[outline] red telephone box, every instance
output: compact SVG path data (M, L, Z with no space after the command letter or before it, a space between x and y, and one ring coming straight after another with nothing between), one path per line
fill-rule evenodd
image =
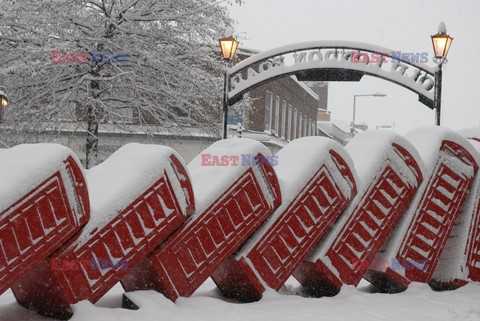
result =
M84 225L88 221L90 213L86 183L78 160L71 150L63 146L54 144L27 144L13 147L0 152L0 180L2 185L0 189L0 294L6 290L49 255Z
M466 265L468 271L467 280L478 282L480 282L480 185L480 176L477 172L477 176L475 179L475 184L472 188L471 197L475 199L471 201L471 215L468 238L465 247L466 256L463 264ZM459 131L460 135L468 139L478 152L480 153L480 128L476 127L471 128ZM473 194L475 190L477 192Z
M480 282L480 174L477 172L467 196L462 210L458 216L443 250L438 263L433 274L432 279L429 283L434 289L453 289L466 284L470 281ZM468 139L478 153L480 153L480 127L472 127L457 132L462 136ZM477 164L479 164L479 155L473 155Z
M212 277L224 296L246 302L260 300L265 289L264 284L278 291L296 268L343 211L356 193L356 181L352 163L350 157L342 147L331 139L320 137L306 137L292 141L278 153L278 166L274 169L279 179L283 203L249 239L245 244L213 273Z
M185 165L176 152L168 147L153 145L127 144L109 157L106 161L87 172L92 210L92 218L82 231L26 275L23 279L12 287L14 293L19 303L30 308L34 308L41 314L64 319L71 317L72 313L70 305L83 300L88 300L94 303L99 299L176 228L177 228L194 209L193 192Z
M406 137L418 150L426 166L426 173L425 178L407 211L404 219L398 226L390 239L376 259L386 263L382 266L370 266L365 278L383 291L394 292L405 289L411 281L426 283L430 281L440 256L457 216L461 209L478 167L477 163L473 156L476 152L468 141L452 131L438 127L425 127L410 132Z
M313 295L336 295L343 284L358 285L366 270L364 267L370 263L390 233L414 194L423 177L422 170L423 164L418 162L418 156L413 146L400 136L390 131L378 130L357 135L345 148L352 158L360 180L360 186L359 191L344 213L330 231L300 265L293 274L306 290Z
M131 271L121 282L127 291L142 289L155 289L174 301L180 296L189 296L239 247L281 203L280 188L272 166L274 160L267 148L259 142L248 139L227 139L215 143L205 150L189 164L196 201L196 212L145 260ZM225 161L222 166L220 161Z

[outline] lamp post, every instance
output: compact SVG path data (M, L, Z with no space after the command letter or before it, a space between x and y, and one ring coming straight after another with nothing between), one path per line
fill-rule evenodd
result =
M239 43L233 36L229 36L219 40L221 52L222 56L226 63L225 65L224 78L223 104L223 139L227 139L227 132L228 110L228 65L233 59Z
M9 103L8 97L7 97L5 88L0 86L0 124L3 120L3 109L5 106L6 108Z
M355 123L356 113L356 98L359 97L368 97L366 96L375 97L386 97L387 95L383 93L380 93L376 92L378 93L368 94L356 94L354 95L353 106L353 116L351 126L351 135L353 138L354 134Z
M442 65L447 62L446 58L448 54L453 38L448 35L445 24L442 22L440 22L437 34L431 36L435 59L434 60L438 65L437 71L435 73L434 100L434 107L436 114L436 125L440 126L441 116L441 101L442 79Z
M0 106L3 107L7 107L7 106L9 102L8 98L6 94L6 89L4 87L0 87Z

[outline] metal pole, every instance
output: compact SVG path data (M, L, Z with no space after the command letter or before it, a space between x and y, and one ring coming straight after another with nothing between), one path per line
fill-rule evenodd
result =
M223 139L227 139L227 130L228 112L228 108L227 87L228 71L228 67L226 64L225 68L224 77L224 82L223 101Z
M441 61L438 66L438 70L435 73L435 77L434 98L434 106L436 118L436 125L440 127L441 119L441 102L442 80L442 69L443 61Z
M351 133L352 138L354 134L355 122L356 106L356 99L357 95L354 95L353 106L353 115L352 120Z

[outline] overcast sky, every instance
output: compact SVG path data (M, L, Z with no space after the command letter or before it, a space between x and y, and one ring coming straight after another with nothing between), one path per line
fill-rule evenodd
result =
M265 50L292 43L315 40L348 40L366 42L404 52L428 52L429 64L435 64L431 59L433 54L430 36L436 33L439 21L445 21L448 33L454 38L443 75L442 125L454 129L480 125L480 0L404 0L400 1L380 0L339 0L333 1L311 0L245 0L245 4L230 6L231 15L237 22L234 32L244 38L241 42L244 47ZM330 82L328 107L334 118L350 122L352 118L353 95L377 92L382 92L388 95L384 98L362 97L357 99L356 122L368 122L370 129L380 125L391 125L395 122L395 130L404 133L414 128L434 123L434 112L418 101L418 96L410 91L387 81L372 77L365 77L360 83Z

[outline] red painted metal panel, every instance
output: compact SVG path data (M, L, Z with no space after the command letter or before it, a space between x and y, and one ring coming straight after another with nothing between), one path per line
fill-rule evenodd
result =
M424 190L419 203L415 210L415 216L404 235L400 246L394 257L385 259L391 264L386 269L369 267L370 271L366 273L365 278L382 290L393 292L405 288L412 281L426 283L430 281L440 256L457 216L461 209L474 177L463 172L462 168L469 168L476 172L478 167L471 155L459 144L444 140L441 146L439 156Z
M480 213L479 209L480 195L480 174L478 170L466 197L465 203L462 208L456 219L440 256L429 284L432 288L437 290L454 289L465 285L470 281L480 281L480 256L479 227ZM478 152L480 150L480 144L475 140L469 140ZM479 156L477 152L475 165L479 164Z
M309 292L315 295L332 295L337 294L343 284L358 285L365 271L357 267L368 265L372 260L389 235L401 215L413 196L418 185L422 179L422 174L413 157L402 147L396 144L391 144L396 156L396 161L403 161L414 175L416 179L416 184L409 183L402 173L396 171L393 162L390 158L378 169L378 173L363 194L357 196L360 200L347 221L340 227L338 235L331 235L335 240L324 250L325 254L317 257L308 257L297 269L293 275L305 288Z
M336 153L332 150L324 150L332 156L330 161L335 168L330 168L324 164L313 176L277 218L270 217L268 221L275 220L270 227L259 235L255 245L245 253L241 248L241 254L233 255L211 276L221 291L227 297L237 299L244 302L259 300L264 290L263 282L268 286L278 291L296 268L347 206L350 200L356 193L356 185L351 171L345 161ZM351 193L347 199L338 185L345 182L350 185Z
M212 202L205 211L187 219L183 225L121 281L127 291L143 289L155 289L174 301L180 296L190 296L254 231L274 210L281 202L280 190L276 176L270 164L262 163L257 167L245 167L245 172L218 198ZM266 184L268 191L262 189L260 184ZM270 204L268 198L274 199Z
M94 230L90 232L88 241L79 245L74 244L76 238L72 239L59 249L36 269L29 272L24 280L18 283L12 288L18 301L24 305L36 309L39 313L60 318L68 318L73 314L69 305L84 300L95 302L99 299L137 264L143 259L184 221L186 217L194 208L192 188L186 170L174 155L170 155L170 161L176 177L169 177L167 172L128 206L101 228ZM172 178L178 180L187 197L187 214L182 210L171 183Z
M475 208L474 218L471 223L471 228L469 236L469 241L467 251L467 257L468 277L471 281L480 282L480 207L478 201Z
M0 214L0 294L11 286L50 254L83 226L88 220L90 214L86 184L80 168L75 160L69 155L59 167L58 171L37 186Z

